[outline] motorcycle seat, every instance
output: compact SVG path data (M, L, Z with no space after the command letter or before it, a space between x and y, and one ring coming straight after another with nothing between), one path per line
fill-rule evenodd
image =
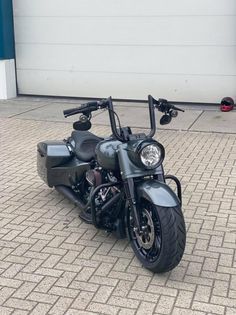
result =
M71 135L71 137L70 142L74 149L74 152L78 158L79 159L83 161L88 162L95 158L95 150L96 146L99 142L103 140L103 138L101 138L87 131L73 131Z

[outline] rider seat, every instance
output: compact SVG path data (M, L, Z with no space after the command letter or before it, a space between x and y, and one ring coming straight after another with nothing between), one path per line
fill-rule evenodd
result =
M81 160L87 162L91 161L95 156L95 150L96 146L103 138L98 137L92 133L91 133L87 131L73 131L71 135L71 140L70 142L74 149L74 151L77 157Z

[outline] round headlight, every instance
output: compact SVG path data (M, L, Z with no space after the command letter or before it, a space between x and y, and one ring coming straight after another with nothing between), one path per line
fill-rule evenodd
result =
M147 168L156 168L162 161L164 157L163 148L160 144L154 143L153 144L149 144L143 147L140 152L140 158L143 165Z

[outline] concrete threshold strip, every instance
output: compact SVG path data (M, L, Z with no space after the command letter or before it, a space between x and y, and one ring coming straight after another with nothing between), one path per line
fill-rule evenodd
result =
M68 99L69 102L57 100L57 102L48 98L42 98L42 102L39 97L37 100L30 98L19 98L7 101L0 101L0 116L7 118L18 118L28 120L37 120L41 121L71 123L76 120L76 117L72 117L65 119L62 110L77 106L84 101L81 100L77 103ZM236 111L225 113L215 110L206 110L203 108L190 109L183 106L181 107L186 109L184 113L179 113L178 117L173 119L169 125L163 126L159 125L160 112L156 113L158 130L171 130L222 133L236 134ZM148 107L140 106L140 103L122 103L122 104L115 102L115 109L121 120L122 125L130 125L130 126L142 129L148 129L149 125L149 120ZM93 125L109 126L110 124L107 111L99 111L93 114L92 121ZM135 117L135 122L132 123L133 117Z

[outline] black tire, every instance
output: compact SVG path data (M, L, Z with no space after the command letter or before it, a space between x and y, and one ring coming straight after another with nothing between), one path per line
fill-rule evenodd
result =
M144 267L155 273L162 273L170 271L178 265L183 256L186 242L186 231L184 219L180 206L167 208L154 205L147 201L141 201L142 219L144 223L148 227L146 237L137 237L137 232L135 232L134 221L133 216L130 210L128 210L127 217L127 225L128 233L132 247L136 256L140 261ZM151 223L152 219L153 226Z

